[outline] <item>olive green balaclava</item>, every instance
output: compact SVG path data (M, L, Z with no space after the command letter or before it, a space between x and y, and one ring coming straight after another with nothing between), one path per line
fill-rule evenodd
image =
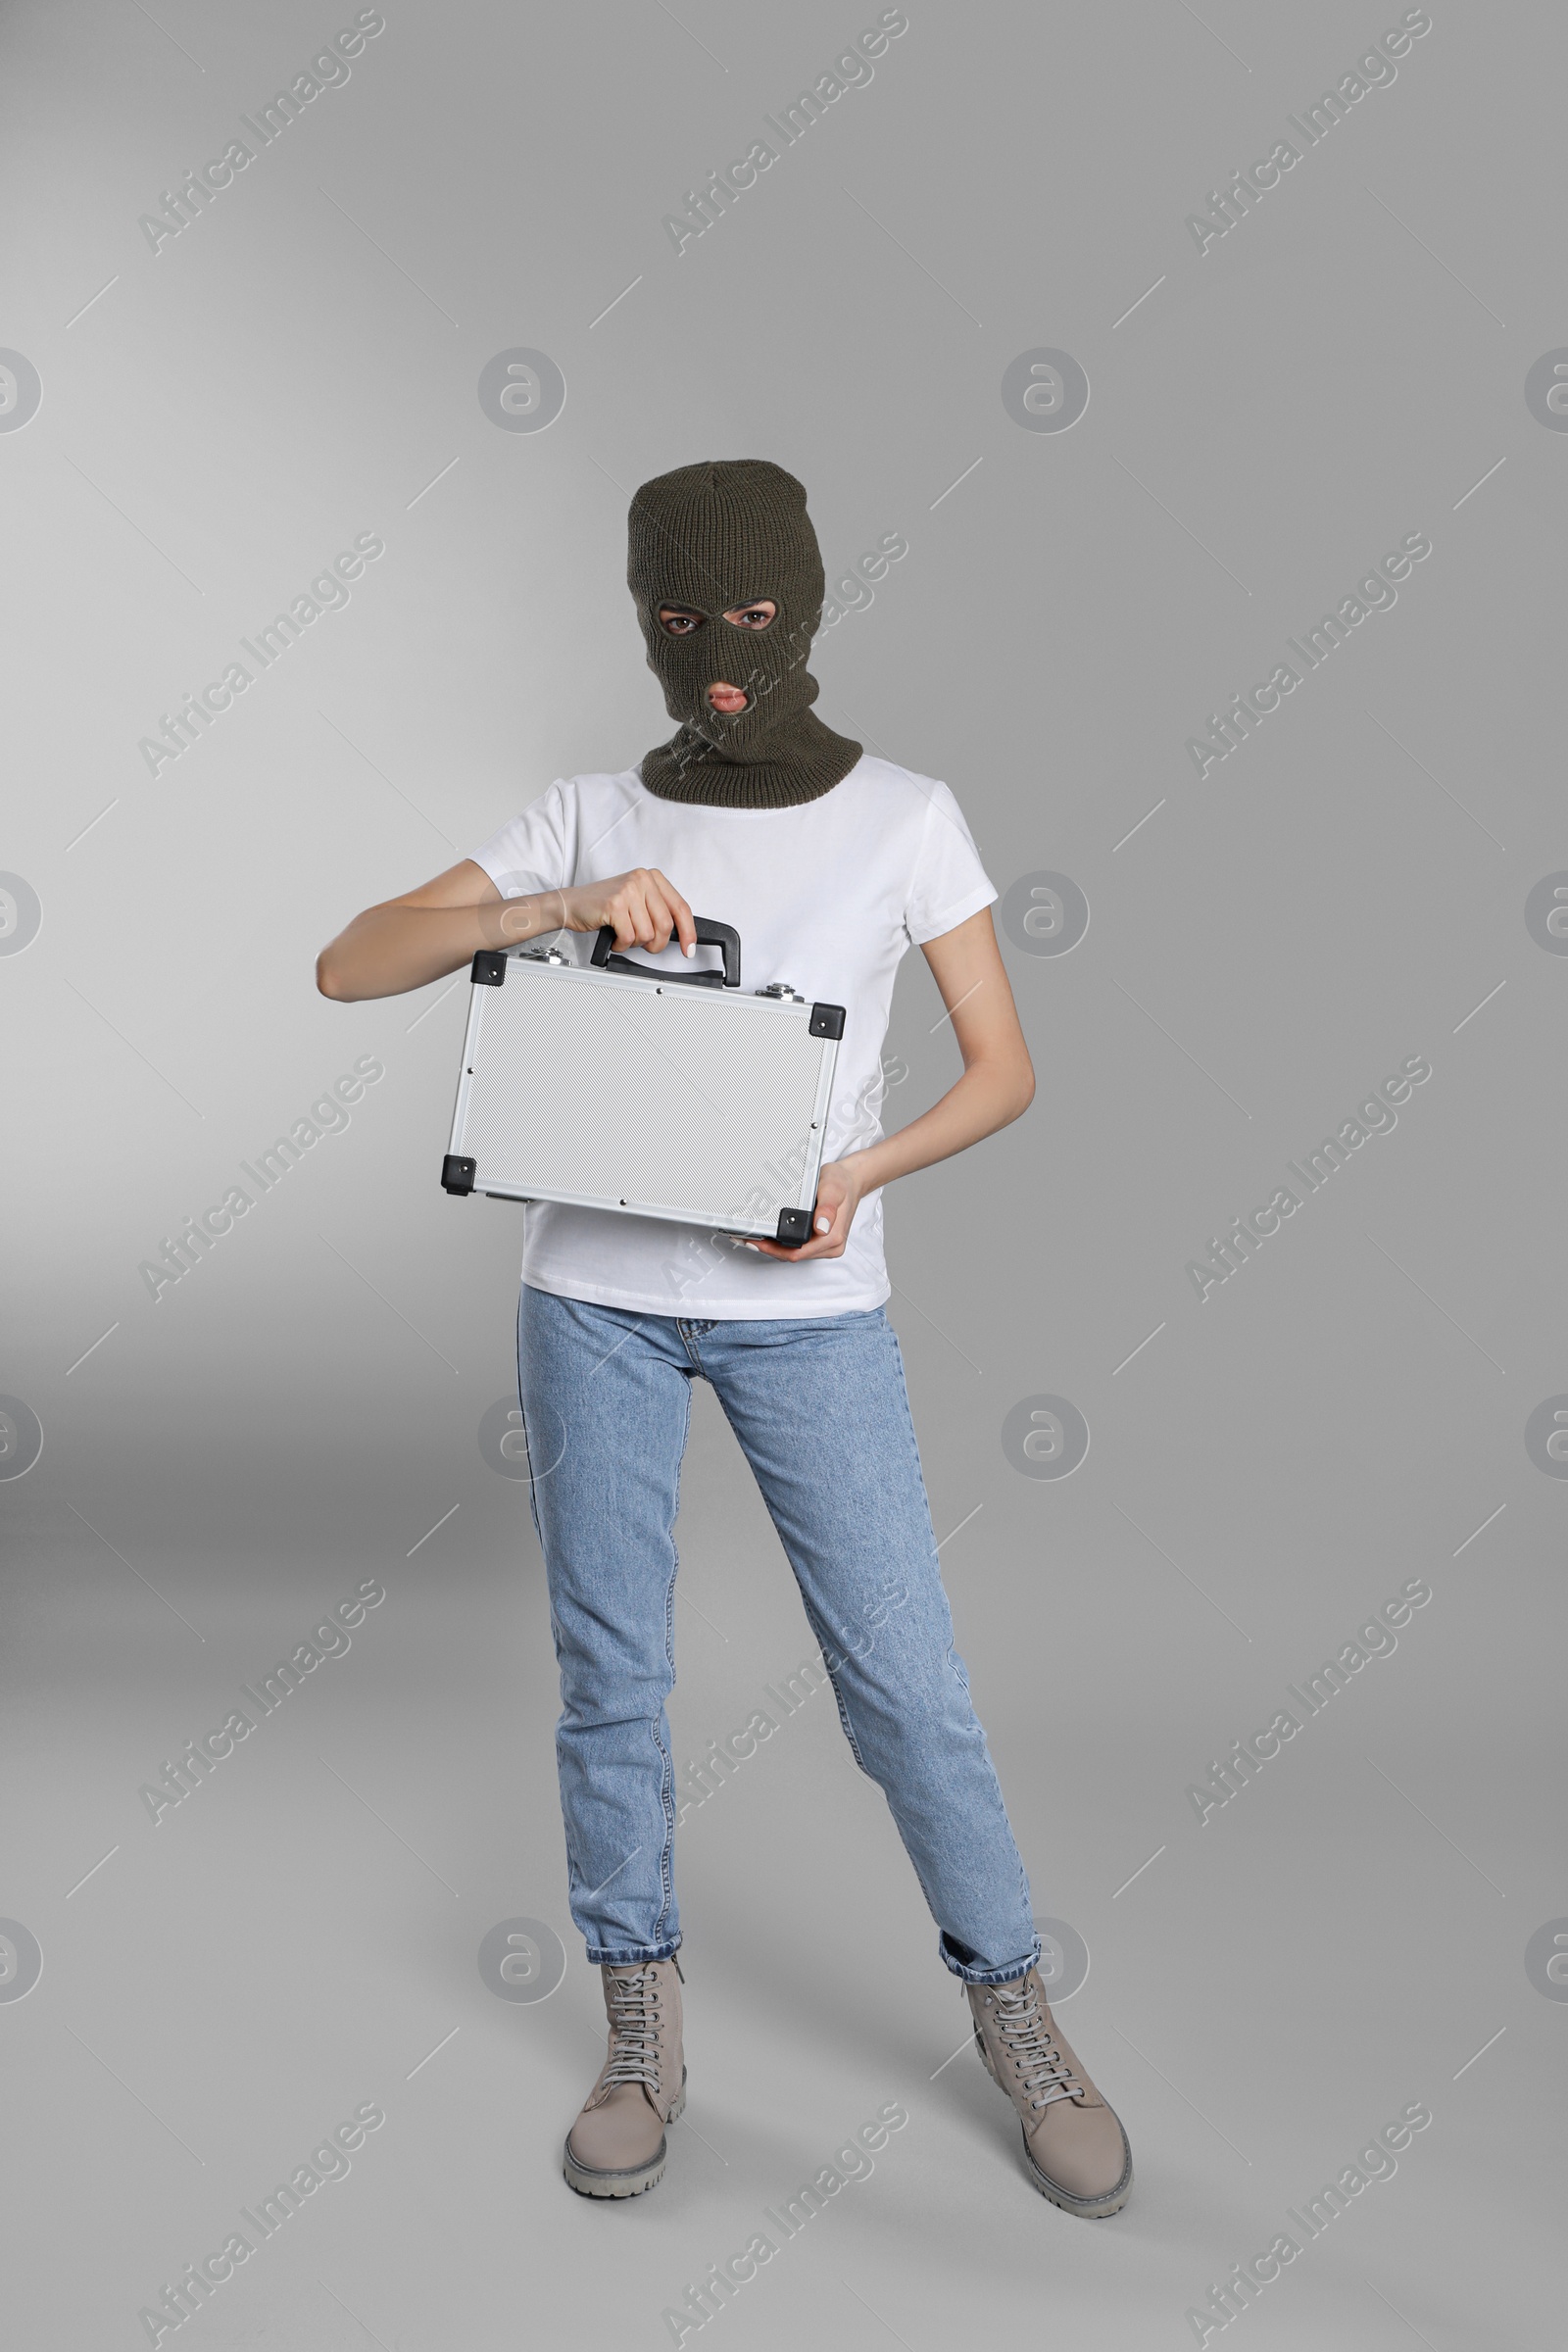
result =
M829 792L858 760L862 747L828 728L810 709L819 689L804 664L822 611L823 565L801 483L769 461L740 460L690 465L648 481L635 493L629 514L628 579L648 652L648 665L660 680L670 716L681 722L674 738L643 757L640 779L650 794L681 803L763 809L809 802ZM765 597L778 608L766 630L746 630L724 620L722 613ZM748 693L747 707L731 718L710 709L706 690L720 679ZM664 605L689 607L704 615L701 626L683 636L670 635L658 621Z

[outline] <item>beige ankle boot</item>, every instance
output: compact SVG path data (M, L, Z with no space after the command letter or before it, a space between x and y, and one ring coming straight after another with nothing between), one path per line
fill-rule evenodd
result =
M1008 2093L1020 2118L1031 2178L1040 2192L1065 2211L1096 2219L1110 2215L1126 2204L1133 2179L1130 2147L1120 2121L1097 2089L1054 2025L1037 1970L1033 1968L1006 1985L966 1985L979 2052L990 2076Z
M666 2158L665 2125L680 2116L686 2098L679 1964L672 1958L653 1963L601 1967L609 2030L607 2061L564 2144L564 2177L580 2194L624 2198L654 2186L662 2178Z

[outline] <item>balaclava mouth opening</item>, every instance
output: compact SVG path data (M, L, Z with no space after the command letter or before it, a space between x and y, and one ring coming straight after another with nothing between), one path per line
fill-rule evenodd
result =
M823 608L824 570L801 482L769 461L740 460L690 465L655 478L635 492L628 518L628 581L654 672L679 731L641 760L640 781L655 796L683 803L752 808L780 808L813 800L831 790L861 758L861 746L828 728L810 710L819 688L804 664ZM778 609L764 630L744 629L723 619L724 612L766 598ZM717 713L707 702L708 687L722 680L746 692L748 705L733 717ZM704 616L698 629L673 636L659 621L661 606L684 606Z

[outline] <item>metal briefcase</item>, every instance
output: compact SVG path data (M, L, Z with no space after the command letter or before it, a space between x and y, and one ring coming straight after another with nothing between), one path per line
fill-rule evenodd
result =
M808 1002L784 982L742 994L739 934L724 923L697 917L697 940L722 949L723 971L664 973L611 952L613 929L601 930L586 968L544 947L479 952L472 960L470 1004L443 1186L449 1193L576 1204L800 1244L808 1240L844 1007Z

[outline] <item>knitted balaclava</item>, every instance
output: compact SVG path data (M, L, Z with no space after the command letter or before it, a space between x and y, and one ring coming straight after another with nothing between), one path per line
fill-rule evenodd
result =
M769 461L742 460L689 465L647 482L635 493L629 514L628 579L648 652L648 665L661 680L669 715L681 722L673 739L645 755L639 770L644 787L658 797L684 803L765 809L811 801L831 790L858 760L862 747L828 728L810 710L819 689L804 664L824 603L824 572L802 483ZM765 597L778 608L765 631L744 630L722 618L724 612ZM720 679L747 692L747 707L731 718L710 709L706 690ZM661 606L685 606L705 615L701 626L685 636L670 635L658 621Z

